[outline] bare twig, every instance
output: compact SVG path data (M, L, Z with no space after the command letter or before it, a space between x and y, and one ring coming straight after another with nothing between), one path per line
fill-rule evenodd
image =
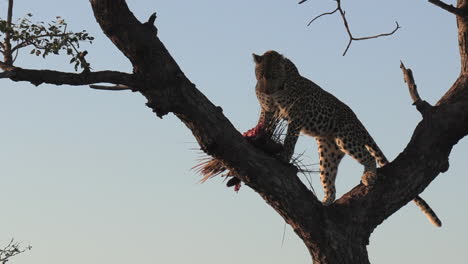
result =
M417 86L415 83L412 71L408 68L409 69L405 68L405 67L402 61L399 62L401 62L400 67L402 70L404 78L405 83L407 83L410 95L413 101L413 105L415 105L418 111L424 116L432 107L429 103L421 99L419 95L417 90Z
M19 52L19 50L16 50L15 53L15 55L13 59L13 64L15 62L18 56ZM13 54L13 51L12 52Z
M349 40L345 50L343 54L343 56L345 56L350 47L351 43L354 41L364 40L377 38L387 36L393 35L400 27L397 21L395 29L390 32L386 33L383 33L375 35L363 37L354 37L350 29L349 24L345 15L345 11L342 8L341 4L341 0L335 0L337 4L337 8L332 11L323 13L317 16L311 20L308 24L308 26L314 22L314 21L323 16L327 15L331 15L339 11L339 12L341 16L346 30L349 37ZM299 2L299 5L303 3L308 0L304 0Z
M396 26L394 30L390 32L386 33L383 33L372 36L364 37L353 37L353 40L365 40L369 39L382 37L385 36L389 36L395 33L400 27L397 21L395 21Z
M453 14L464 17L465 16L467 16L468 14L465 10L455 7L452 5L447 4L439 0L428 0L428 2L433 4Z
M335 13L335 12L339 10L339 8L336 8L335 10L328 12L323 13L317 16L310 21L307 25L308 26L310 26L314 21L323 16L327 15L331 15Z
M82 69L83 67L83 72L86 73L90 72L90 65L85 58L85 56L89 53L86 50L82 52L79 52L72 43L70 43L73 48L74 48L78 55L78 58L80 62Z
M402 61L400 61L400 68L401 68L403 72L404 78L405 83L407 83L409 89L410 95L414 103L415 103L422 100L421 99L418 93L417 89L411 69L407 68L406 69Z

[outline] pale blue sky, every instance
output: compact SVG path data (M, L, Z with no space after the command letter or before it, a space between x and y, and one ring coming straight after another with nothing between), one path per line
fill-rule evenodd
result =
M201 155L190 132L171 114L160 120L146 107L144 98L137 93L96 91L83 87L41 85L37 88L29 84L0 80L0 147L1 206L0 229L0 246L12 237L34 249L14 259L16 264L189 263L310 263L308 252L290 228L286 229L284 245L282 240L284 222L257 194L244 186L238 194L225 187L221 179L214 179L205 184L198 184L199 176L190 169ZM213 0L183 1L127 0L137 18L145 21L153 11L158 11L159 36L186 74L211 101L223 107L225 114L241 132L255 126L259 108L254 92L255 81L251 54L275 49L294 61L302 73L345 102L353 109L391 161L403 150L421 117L412 105L398 65L401 58L413 71L422 97L433 104L449 88L459 72L455 17L423 1L372 1L344 2L352 29L356 36L392 30L396 19L402 27L393 37L353 43L346 57L341 56L348 39L338 16L324 17L308 28L306 23L315 15L334 8L334 1L319 0L298 6L296 1L266 0L217 1ZM463 139L452 152L449 171L436 179L422 195L436 211L444 223L442 228L434 228L411 202L376 229L371 238L369 252L372 263L464 263L468 249L466 177L468 145ZM110 69L131 72L131 65L102 33L94 18L88 1L45 0L41 1L16 0L15 17L31 12L37 20L49 20L60 14L74 30L86 29L96 37L87 57L95 70ZM66 57L36 58L25 53L20 55L16 65L27 68L44 68L74 71ZM361 166L347 156L341 164L337 182L339 196L360 182ZM302 136L297 151L306 150L305 163L317 162L314 139ZM323 196L317 175L313 175L313 183L318 195ZM0 15L5 18L7 0L0 0Z

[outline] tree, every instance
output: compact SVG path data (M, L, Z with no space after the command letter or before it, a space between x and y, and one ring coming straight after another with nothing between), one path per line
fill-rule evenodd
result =
M281 214L303 240L317 263L368 263L366 247L370 234L378 225L422 191L440 172L448 169L448 156L452 148L466 133L465 94L464 87L465 79L464 42L463 35L465 28L463 19L459 18L462 67L461 76L454 85L434 108L422 103L420 107L423 117L405 151L389 165L379 171L381 176L377 184L369 189L359 185L328 208L323 208L316 198L297 177L295 169L277 162L275 158L267 155L247 143L232 125L222 114L222 110L209 102L185 76L157 37L151 18L145 23L141 23L131 14L124 1L91 1L94 13L104 32L129 59L132 63L134 70L133 74L114 72L85 72L78 74L21 69L4 62L1 68L5 71L0 75L15 81L28 81L36 85L43 83L82 85L104 82L127 86L109 87L96 87L100 89L131 89L144 95L148 100L148 106L160 117L170 112L175 114L191 130L204 151L220 160L250 187L256 191L276 210ZM457 9L446 8L458 14L464 10L464 2L460 2ZM129 24L120 24L123 19ZM241 157L236 153L245 153Z

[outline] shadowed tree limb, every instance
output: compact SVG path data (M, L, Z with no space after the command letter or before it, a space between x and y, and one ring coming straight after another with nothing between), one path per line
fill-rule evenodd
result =
M71 73L49 70L38 70L24 69L19 67L9 66L0 61L0 68L6 71L0 73L0 78L8 78L14 81L27 81L37 86L44 83L59 85L86 85L98 83L105 83L122 84L132 86L136 84L135 76L132 74L114 71L87 72L78 74L76 73Z
M468 12L464 9L459 8L455 7L452 5L447 4L442 1L438 0L428 0L428 2L433 4L453 14L460 16L467 16L468 14Z
M338 7L332 11L323 13L319 15L318 15L311 20L309 22L307 25L308 26L310 26L313 22L321 17L328 15L331 15L337 12L338 10L339 12L339 7Z

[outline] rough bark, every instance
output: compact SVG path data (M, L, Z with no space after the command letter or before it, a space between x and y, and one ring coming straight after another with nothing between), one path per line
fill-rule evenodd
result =
M237 177L254 190L289 223L308 248L314 262L322 264L369 263L366 246L374 229L387 218L423 191L435 178L441 172L445 172L449 166L448 158L452 147L468 133L468 94L467 90L468 72L467 49L468 25L467 18L457 14L466 12L465 8L467 0L459 0L456 11L459 30L460 52L462 69L460 77L434 107L430 106L424 112L423 119L417 126L409 143L402 153L392 162L383 168L379 169L377 182L372 186L358 185L329 207L324 207L314 195L297 177L297 169L290 165L284 164L249 144L222 113L222 108L211 103L187 78L157 36L157 28L153 25L154 15L145 23L139 22L128 8L124 0L90 0L95 17L105 34L132 63L135 72L130 76L125 74L118 78L108 82L128 85L145 96L148 101L147 105L160 117L170 113L175 114L192 132L202 150L223 162ZM15 81L29 81L35 85L44 82L57 84L61 82L75 85L98 82L98 79L81 83L55 79L41 79L39 83L36 77L19 76L18 72L26 70L13 67L4 70L3 77L8 77Z

